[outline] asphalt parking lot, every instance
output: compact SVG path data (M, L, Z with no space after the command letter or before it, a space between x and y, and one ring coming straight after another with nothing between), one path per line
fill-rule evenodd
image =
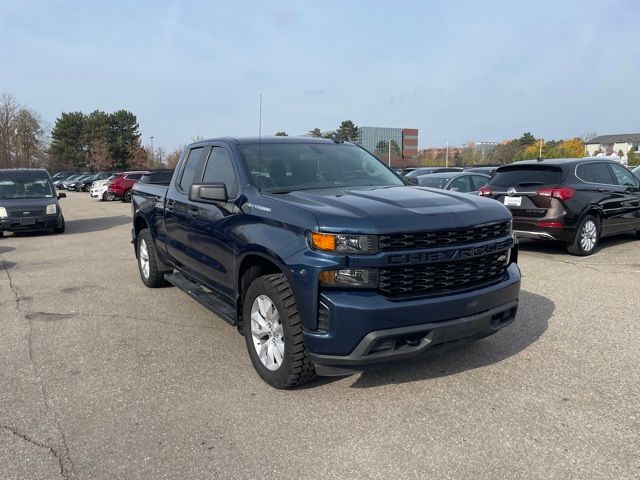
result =
M351 377L321 380L301 390L279 392L263 383L252 368L242 339L236 331L175 288L148 290L141 284L129 240L130 206L119 202L105 203L91 200L87 194L70 192L62 204L68 224L65 235L10 236L0 240L0 255L5 272L0 270L0 479L131 479L388 478L493 479L497 478L612 479L640 479L640 242L629 236L604 241L599 252L587 258L569 257L562 248L542 243L523 243L520 259L524 282L517 322L492 337L435 358L397 364Z

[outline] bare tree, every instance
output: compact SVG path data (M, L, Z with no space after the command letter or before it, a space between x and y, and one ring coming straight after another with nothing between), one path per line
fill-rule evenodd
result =
M598 136L597 132L593 131L595 132L590 132L583 134L582 134L577 138L579 138L585 143L589 141Z
M35 112L22 107L17 113L14 120L14 134L13 141L15 156L15 166L28 167L43 166L41 161L43 157L44 137L44 130L42 126L42 121L39 115Z
M15 129L15 119L18 112L19 108L14 96L10 94L5 93L0 96L0 167L5 168L13 166L13 161L12 146Z
M181 154L183 149L182 148L178 148L168 155L166 159L166 164L167 168L171 169L175 169L179 160Z
M113 169L114 165L114 160L110 154L108 146L106 142L101 140L97 140L91 144L88 156L89 167L94 171L108 171Z

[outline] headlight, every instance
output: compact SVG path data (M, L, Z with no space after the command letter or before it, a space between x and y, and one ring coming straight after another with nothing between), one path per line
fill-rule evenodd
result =
M345 269L320 272L319 280L322 286L331 287L362 288L376 288L378 284L378 273L377 269L371 268L353 268L349 269Z
M371 235L334 234L311 232L311 245L317 250L341 253L368 254L373 254L378 252L378 240L377 236Z
M7 211L5 207L0 207L0 218L4 218L8 217Z
M57 208L56 204L48 204L46 208L46 214L49 215L56 214L57 212Z

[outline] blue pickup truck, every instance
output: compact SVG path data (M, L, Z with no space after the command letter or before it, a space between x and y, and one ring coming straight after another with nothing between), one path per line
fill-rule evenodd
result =
M491 335L515 320L521 281L510 212L497 201L466 194L407 185L401 177L360 146L337 140L310 138L277 137L273 138L222 138L196 142L185 149L170 180L165 173L147 175L132 189L133 222L132 237L142 282L151 289L169 283L179 288L243 333L252 363L263 380L277 388L291 388L312 380L317 375L347 375L378 363L436 353L463 343Z

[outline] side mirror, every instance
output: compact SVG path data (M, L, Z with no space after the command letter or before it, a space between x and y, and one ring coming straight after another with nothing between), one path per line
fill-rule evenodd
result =
M225 183L210 183L208 184L193 184L190 189L189 194L189 200L194 202L205 203L216 203L227 202L228 198Z
M65 198L66 198L66 193L58 193L57 196L58 199Z

